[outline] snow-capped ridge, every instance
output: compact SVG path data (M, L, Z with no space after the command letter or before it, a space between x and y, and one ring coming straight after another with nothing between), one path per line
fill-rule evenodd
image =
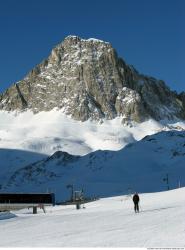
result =
M55 153L47 158L46 161L50 161L60 159L60 163L62 159L62 163L65 164L66 164L70 162L77 161L78 158L80 158L80 156L73 155L66 152L60 151L56 151Z
M111 43L95 38L87 38L89 39L80 38L79 36L75 35L70 35L68 36L63 40L67 40L72 39L86 42L91 41L96 43L97 42L98 43L102 43L109 44Z

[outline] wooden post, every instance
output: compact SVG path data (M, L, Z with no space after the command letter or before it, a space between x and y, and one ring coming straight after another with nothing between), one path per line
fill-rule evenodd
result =
M37 214L37 207L33 207L33 214Z
M76 205L76 209L80 209L80 203L77 202Z
M179 184L178 186L180 189L181 185L180 181L179 179Z

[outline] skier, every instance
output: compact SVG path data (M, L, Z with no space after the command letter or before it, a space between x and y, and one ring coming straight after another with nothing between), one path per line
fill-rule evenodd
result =
M139 204L138 206L139 202L139 199L140 201L138 193L135 193L133 197L134 207L135 213L138 212L139 212Z

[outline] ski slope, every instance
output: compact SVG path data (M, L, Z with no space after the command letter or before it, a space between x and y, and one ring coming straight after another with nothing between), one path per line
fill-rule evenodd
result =
M133 204L130 196L120 196L101 199L90 203L85 204L85 209L76 210L74 206L58 206L47 208L47 213L45 214L41 211L36 215L32 215L30 210L23 210L11 212L9 220L7 216L3 220L3 214L0 218L0 247L185 247L185 206L185 188L178 189L164 192L141 194L140 197L141 201L140 206L141 211L138 215L133 212ZM11 216L13 212L15 217Z

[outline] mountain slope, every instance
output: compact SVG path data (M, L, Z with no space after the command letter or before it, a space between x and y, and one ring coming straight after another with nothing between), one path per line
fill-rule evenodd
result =
M163 180L169 173L169 182L170 188L174 188L178 186L180 181L183 187L185 184L185 170L184 166L185 158L185 132L171 131L166 132L161 132L155 135L145 137L143 140L129 145L123 149L115 152L109 151L97 151L84 156L73 156L63 152L57 152L52 156L35 163L22 168L16 171L9 180L7 184L3 188L4 191L28 191L33 190L41 192L48 190L55 192L58 199L64 200L70 196L66 188L66 184L74 184L76 189L84 188L86 194L93 196L106 196L117 195L123 193L127 193L129 189L141 192L152 192L164 190L168 187Z
M3 185L5 185L13 173L19 169L26 166L27 165L32 163L33 162L38 161L46 157L47 155L38 153L15 149L10 149L0 148L0 190Z
M185 108L183 96L171 91L164 82L138 73L134 68L126 64L123 60L119 58L116 52L109 43L94 39L82 39L76 36L68 36L57 46L53 49L50 56L40 64L35 67L23 80L14 84L4 93L0 96L0 109L11 111L29 109L36 113L42 111L48 111L57 108L63 110L64 113L71 116L75 120L85 121L89 119L97 120L110 119L121 116L124 124L134 121L137 122L142 122L150 118L157 120L166 119L185 119Z

